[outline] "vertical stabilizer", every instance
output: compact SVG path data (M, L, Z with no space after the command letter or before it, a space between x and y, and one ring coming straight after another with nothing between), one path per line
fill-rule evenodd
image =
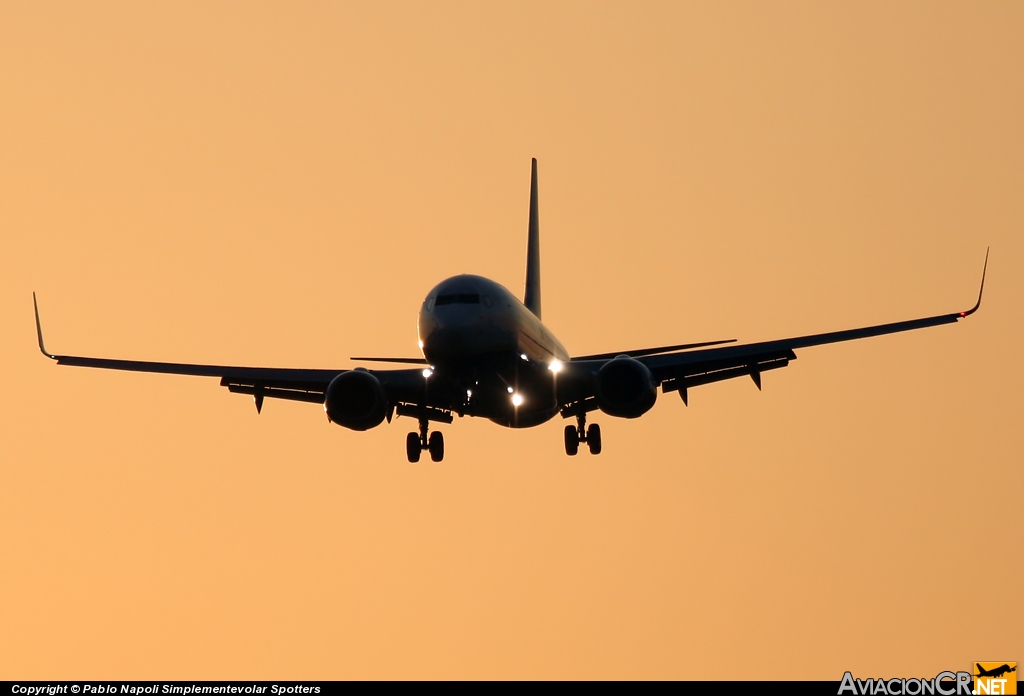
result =
M537 161L534 157L532 164L530 204L527 261L526 284L524 305L539 318L541 317L540 266L539 233L537 167Z

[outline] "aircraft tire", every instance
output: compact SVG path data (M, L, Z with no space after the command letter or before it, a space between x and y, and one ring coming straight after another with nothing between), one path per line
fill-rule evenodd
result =
M579 441L576 429L573 425L566 425L564 431L564 441L566 454L570 456L574 456L578 453L579 445Z
M408 461L411 463L416 463L420 460L421 450L419 435L413 431L407 434L406 442L406 446Z
M444 455L444 443L443 434L440 432L435 432L430 434L428 446L432 462L442 462Z
M601 430L599 424L590 424L587 433L587 443L591 454L596 455L600 454L602 450Z

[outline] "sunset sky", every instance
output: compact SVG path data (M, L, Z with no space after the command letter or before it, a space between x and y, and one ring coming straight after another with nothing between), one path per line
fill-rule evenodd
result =
M0 418L0 679L594 678L839 679L846 669L861 677L927 677L980 660L1024 660L1021 599L1024 420L1024 3L370 2L6 2L0 3L0 352L5 385ZM417 355L415 315L426 292L444 277L469 271L523 292L531 156L539 162L544 321L573 355L714 339L766 340L963 310L975 303L986 246L992 249L982 310L956 325L799 351L797 362L764 376L761 393L747 378L691 390L689 407L668 393L640 420L602 417L604 453L566 457L560 419L518 432L467 417L445 427L446 461L408 464L404 451L407 417L362 434L329 424L320 406L269 400L258 417L250 398L227 393L214 379L60 368L37 351L30 294L37 291L48 349L73 355L257 366L351 368L350 355Z

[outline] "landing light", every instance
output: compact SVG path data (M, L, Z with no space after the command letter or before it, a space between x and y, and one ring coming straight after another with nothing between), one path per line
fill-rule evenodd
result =
M507 389L508 393L512 394L514 390L513 387L509 386Z
M550 364L548 368L551 371L556 374L561 371L563 366L561 362L557 360L553 360Z
M433 373L432 369L431 368L427 368L422 371L422 376L426 379L430 377Z
M514 393L511 399L514 406L517 407L521 406L524 400L522 396L518 393Z
M520 355L520 358L524 361L528 361L528 356L524 353Z

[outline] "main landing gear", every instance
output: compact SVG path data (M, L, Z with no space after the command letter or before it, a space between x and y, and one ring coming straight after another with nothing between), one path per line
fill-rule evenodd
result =
M567 425L564 430L564 440L566 455L575 456L578 452L580 442L586 442L592 455L600 454L602 449L601 432L599 424L592 424L587 428L586 423L586 414L582 413L577 416L577 426Z
M413 432L408 433L406 443L408 462L415 463L419 461L423 450L429 451L431 460L437 462L443 461L444 451L444 441L442 432L435 432L428 434L428 419L419 419L419 433Z

